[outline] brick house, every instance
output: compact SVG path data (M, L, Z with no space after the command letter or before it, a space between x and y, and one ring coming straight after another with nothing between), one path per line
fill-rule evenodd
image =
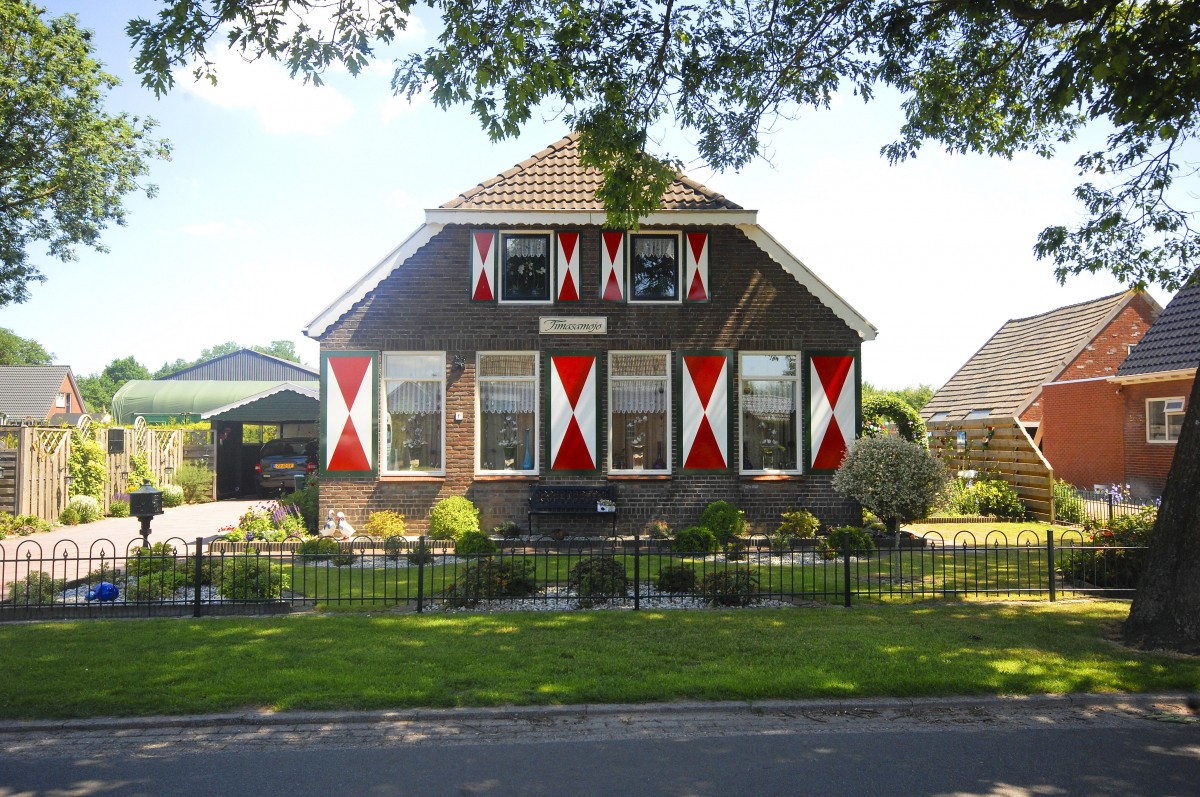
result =
M1044 385L1046 425L1045 450L1059 477L1083 489L1110 484L1128 484L1133 493L1147 497L1160 494L1166 483L1187 402L1200 364L1200 286L1179 291L1113 373L1084 379L1065 379Z
M524 527L530 484L616 485L620 531L631 532L651 519L665 519L675 528L693 524L706 503L720 498L735 502L759 529L775 529L781 512L805 506L828 525L859 521L858 508L832 492L831 475L860 428L860 344L876 335L872 326L756 223L756 215L681 174L637 231L609 230L595 193L601 175L580 165L575 134L426 213L425 223L308 325L305 334L321 342L322 510L344 510L353 524L384 507L405 514L410 532L424 531L432 504L449 495L465 495L479 505L484 529L510 519ZM579 532L589 525L568 520L557 525Z
M1051 481L1069 469L1076 455L1058 445L1063 439L1080 434L1072 411L1046 414L1052 385L1059 406L1075 407L1077 389L1056 387L1112 378L1131 348L1140 341L1162 310L1149 295L1128 291L1006 322L928 402L921 412L936 444L959 436L958 453L967 445L998 436L1005 441L1005 453L992 452L979 467L995 472L1011 484L1037 518L1051 518ZM1087 430L1081 438L1080 454L1101 468L1116 468L1120 458L1109 436ZM1093 400L1103 402L1109 400L1098 392Z
M0 366L0 416L6 416L11 422L19 422L29 418L40 421L54 419L71 423L87 410L70 367L63 365L22 365L18 366Z

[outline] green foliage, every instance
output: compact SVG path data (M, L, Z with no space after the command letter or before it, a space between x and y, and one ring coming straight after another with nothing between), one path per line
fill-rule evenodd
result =
M297 548L296 553L309 561L326 561L332 558L340 552L340 545L336 540L326 537L317 537L302 542Z
M720 546L711 530L701 526L694 526L677 531L671 545L672 551L678 553L689 553L700 554L713 553L719 550Z
M788 538L811 538L816 535L820 527L820 523L818 519L805 509L800 509L783 513L781 523L778 529L779 534Z
M144 545L136 550L133 555L127 558L125 569L126 577L139 578L149 574L175 570L177 553L175 548L166 542L157 542L148 547Z
M6 512L0 512L0 534L6 535L13 534L20 536L28 536L33 533L51 530L50 524L34 515L18 515L14 516Z
M863 437L877 437L886 435L884 422L890 422L895 428L901 438L928 448L927 432L926 427L917 410L900 398L890 394L876 394L862 399Z
M444 596L451 605L457 607L473 606L484 600L527 597L538 593L533 563L523 560L501 560L486 558L471 562L461 570L455 582L445 589Z
M580 605L585 607L604 602L612 598L628 596L628 580L623 563L611 556L593 556L582 559L572 567L568 579L568 587L574 590L579 600Z
M852 526L845 526L830 531L821 542L819 549L820 553L826 558L834 558L843 554L848 540L852 556L869 556L876 548L872 534L867 530Z
M943 464L927 449L918 444L891 437L861 439L846 457L833 478L834 490L855 501L887 522L890 527L926 516L942 490L947 477Z
M148 456L145 452L131 455L130 462L130 471L128 475L126 486L126 492L132 492L139 488L148 480L151 486L155 486L155 481L149 466Z
M686 565L669 565L660 570L656 583L656 587L660 592L672 594L687 593L695 591L697 581L694 569Z
M101 519L104 515L99 501L89 495L75 495L68 503L67 509L72 509L77 513L78 523L90 523Z
M1148 551L1158 512L1156 507L1147 507L1134 514L1118 516L1109 521L1108 528L1094 531L1087 542L1088 550L1074 550L1068 546L1066 555L1060 560L1058 569L1069 579L1103 588L1133 589L1137 587L1146 566Z
M743 511L727 501L719 500L708 504L701 514L698 522L699 526L709 529L714 535L718 543L723 545L733 539L744 535L746 530L746 523Z
M151 378L149 371L132 356L113 360L100 373L81 377L77 381L82 397L91 411L99 413L102 408L111 408L114 396L126 382L133 380L146 380Z
M486 532L478 531L470 531L459 535L455 540L455 554L459 556L489 556L495 554L499 548Z
M75 248L81 244L103 251L100 234L110 223L125 224L122 195L144 188L151 197L156 189L139 184L152 158L167 158L167 145L147 137L156 124L123 114L110 115L103 109L107 92L120 82L94 59L90 32L77 26L74 15L48 17L45 10L25 1L0 3L0 29L3 33L3 67L0 71L4 146L0 148L0 183L4 188L0 209L0 306L28 299L27 283L45 280L30 259L35 243L45 243L49 255L65 262L76 258Z
M72 526L79 525L80 521L79 511L74 507L69 505L61 511L59 518L59 523L65 526Z
M249 509L239 518L238 529L244 533L256 535L263 535L268 532L276 530L272 517L271 509L266 505L260 505Z
M25 577L7 584L8 601L13 604L24 606L45 606L57 603L65 589L65 581L54 578L48 573L38 571L28 573Z
M404 554L407 561L411 566L422 566L432 564L434 560L434 556L433 552L428 545L419 544ZM388 540L389 544L394 540ZM390 552L388 558L392 558Z
M404 515L391 510L380 510L370 514L367 521L362 530L368 535L374 538L384 540L393 537L404 535L406 528Z
M71 431L71 441L68 459L68 473L72 478L70 486L70 495L89 496L99 501L103 498L107 480L107 465L106 454L101 446L91 435L82 433L78 428Z
M659 540L671 539L672 533L669 525L666 521L659 519L652 519L646 523L643 529L643 534L652 539Z
M863 400L879 395L891 396L903 402L918 412L925 406L935 393L934 389L929 384L921 384L917 386L898 389L885 389L877 388L870 383L863 381L862 386Z
M186 462L174 473L173 482L182 489L184 502L188 504L194 504L211 497L213 481L213 471L208 466L194 462Z
M129 517L130 509L128 501L121 499L113 499L109 505L109 514L111 517L122 518Z
M290 585L290 579L280 566L272 563L269 558L251 554L228 557L223 560L218 581L218 593L223 597L233 600L277 600Z
M468 499L462 496L451 496L437 502L431 511L429 525L429 536L434 539L453 539L464 533L480 530L479 519L479 509Z
M1058 522L1073 524L1082 524L1086 517L1085 506L1074 486L1061 479L1056 479L1053 486L1053 492L1055 504L1055 518Z
M333 565L339 567L343 567L352 566L358 560L359 555L349 548L345 548L340 550L336 555L332 556L330 560Z
M699 591L710 605L719 606L747 606L759 600L759 579L755 572L746 568L738 568L713 571L705 574L699 585Z
M179 358L171 363L166 363L153 374L153 379L159 379L226 355L235 353L245 348L293 362L299 363L300 359L295 350L295 344L289 340L275 340L268 346L257 345L246 347L234 341L230 341L202 350L201 355L195 360L186 360Z
M53 363L53 355L45 350L43 346L35 340L24 338L14 333L11 329L0 328L0 365L48 365Z
M306 484L304 488L282 496L279 500L279 504L300 517L302 529L311 535L320 532L319 497L319 485L316 479L311 477L306 480Z
M505 521L495 526L492 531L492 534L506 539L512 539L520 537L522 533L522 529L518 523L511 521Z
M1013 488L1000 478L994 477L982 476L972 481L957 479L950 480L944 490L941 500L943 506L949 513L959 515L981 515L1016 520L1024 520L1027 511ZM1082 511L1082 503L1078 508Z
M174 508L183 505L185 500L185 496L183 488L175 484L165 484L162 488L162 499L164 508Z

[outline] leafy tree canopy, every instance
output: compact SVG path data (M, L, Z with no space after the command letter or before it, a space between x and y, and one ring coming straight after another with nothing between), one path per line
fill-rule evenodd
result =
M324 69L340 63L355 75L406 26L406 13L423 4L440 13L445 28L432 47L398 58L392 86L397 95L428 92L437 106L468 105L493 140L515 135L538 107L562 107L564 121L579 130L582 158L606 174L601 195L613 227L635 226L638 216L658 206L662 188L675 176L679 160L669 152L650 152L648 130L667 125L689 133L703 158L716 169L737 168L759 155L763 138L778 118L827 105L836 91L851 91L869 100L884 85L901 91L906 122L884 153L894 162L914 156L930 138L952 151L1010 155L1028 149L1047 156L1091 121L1111 130L1104 149L1082 155L1077 164L1086 180L1075 192L1087 212L1082 222L1046 227L1034 249L1054 262L1059 279L1083 271L1110 271L1126 283L1177 289L1193 271L1198 247L1189 209L1173 203L1175 180L1195 175L1180 153L1196 134L1200 97L1200 4L1152 0L721 0L687 4L669 0L498 0L489 3L343 0L164 0L155 19L134 19L127 28L139 48L136 63L144 84L161 93L173 86L173 68L193 65L197 77L217 79L206 46L217 35L249 58L273 57L306 80L320 81Z
M300 363L300 358L296 351L294 342L290 340L276 340L265 346L257 345L246 347L233 341L229 341L203 350L196 360L190 361L180 358L171 363L166 363L153 374L153 378L158 379L226 355L235 353L245 348L293 362Z
M862 392L864 400L877 396L888 396L902 401L913 409L918 411L925 406L935 393L934 389L929 384L921 384L898 389L890 389L878 388L871 383L863 381Z
M105 251L99 237L109 223L125 224L122 196L142 187L151 196L155 187L139 185L138 179L148 172L150 159L168 157L167 143L149 138L155 123L124 114L110 115L104 109L105 93L119 82L93 58L89 31L78 28L73 15L47 19L45 10L23 0L0 0L0 306L28 299L28 282L45 280L29 259L29 251L38 241L47 244L49 254L66 262L75 258L75 248L81 244Z
M10 329L0 328L0 365L42 365L51 364L53 360L53 354L47 352L43 346L35 340L24 338L16 334Z
M113 360L99 374L91 374L78 379L77 384L86 405L93 413L100 413L103 409L112 407L112 400L116 392L128 381L150 379L150 372L133 355Z

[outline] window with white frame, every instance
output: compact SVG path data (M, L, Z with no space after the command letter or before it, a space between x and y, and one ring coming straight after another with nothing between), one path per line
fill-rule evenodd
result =
M538 401L537 356L536 352L480 352L477 361L477 467L480 472L536 474L538 469L537 410Z
M500 298L502 302L550 302L552 297L551 290L552 278L551 237L550 233L502 233L501 238L501 280Z
M678 301L680 297L680 277L679 236L675 234L633 234L629 235L629 301L670 302Z
M387 473L444 473L444 404L446 361L444 352L387 353L383 354L384 414L386 425L384 467Z
M739 355L740 405L740 451L742 472L799 472L799 423L798 414L800 383L799 354L794 352L774 353L743 353Z
M1146 404L1147 442L1172 443L1177 442L1181 433L1185 409L1185 400L1182 396L1173 398L1147 399Z
M670 352L642 351L611 351L609 355L609 391L610 473L670 473Z

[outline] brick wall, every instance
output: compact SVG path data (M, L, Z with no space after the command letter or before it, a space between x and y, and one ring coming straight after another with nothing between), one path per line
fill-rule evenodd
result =
M1042 451L1054 470L1054 476L1089 491L1094 484L1124 483L1125 449L1124 399L1117 385L1102 378L1084 381L1048 384L1043 389Z
M676 305L633 305L599 302L600 228L583 228L580 244L581 302L529 306L469 302L469 228L451 225L444 229L329 330L320 342L324 350L446 351L447 365L456 354L468 363L461 371L448 370L446 405L446 474L444 478L328 478L321 486L322 514L329 508L344 511L353 524L362 524L371 511L387 508L405 513L411 532L426 530L429 510L438 499L463 493L481 507L484 528L511 519L525 526L528 489L533 477L477 477L474 473L475 353L481 350L571 351L732 349L737 350L860 350L860 337L735 227L709 227L711 302ZM783 510L804 506L830 526L858 521L858 507L833 493L828 473L793 477L742 477L736 471L725 474L663 478L612 477L618 487L621 531L629 532L655 517L667 520L674 528L692 524L707 502L723 498L741 506L756 529L773 531ZM538 317L549 315L607 316L607 336L538 335ZM607 394L600 389L599 458L607 463ZM558 483L610 483L604 472L596 476L546 477ZM539 528L573 530L581 524L540 517ZM730 381L730 421L735 430L738 415L736 381ZM544 450L547 421L542 412L540 445ZM453 421L455 412L463 412L463 421ZM801 398L808 394L806 373Z
M1146 399L1157 398L1185 397L1185 402L1190 397L1194 379L1181 380L1123 385L1122 392L1125 403L1125 482L1130 485L1132 492L1139 495L1160 495L1164 487L1177 446L1173 443L1147 443L1146 412Z
M1148 299L1143 294L1132 298L1118 314L1087 345L1067 366L1055 380L1063 382L1101 377L1114 376L1128 353L1128 346L1138 342L1155 319L1156 315ZM1043 397L1039 396L1020 416L1023 423L1035 423L1043 420Z

